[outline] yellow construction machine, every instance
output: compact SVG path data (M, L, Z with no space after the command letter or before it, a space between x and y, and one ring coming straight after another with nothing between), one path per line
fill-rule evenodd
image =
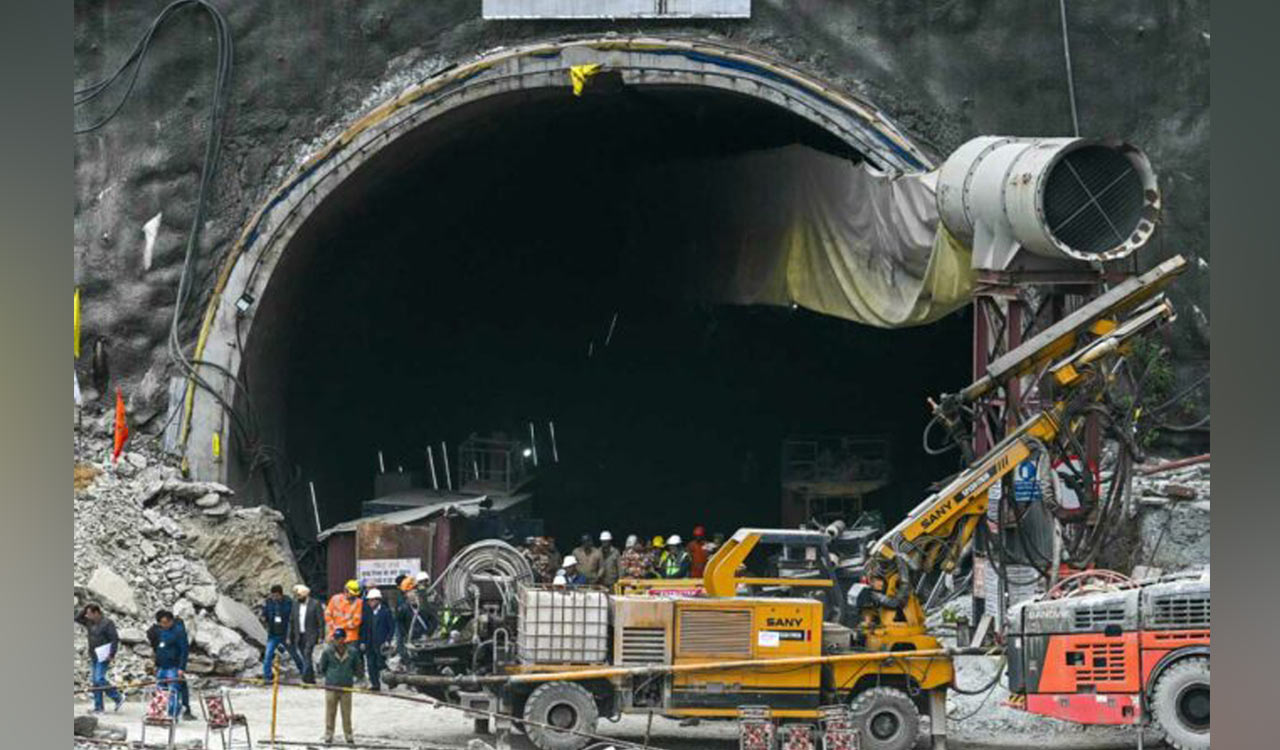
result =
M962 391L934 402L935 420L954 431L968 404L1013 378L1033 375L1043 383L1039 407L989 452L946 481L870 548L865 582L843 587L834 573L824 531L746 528L738 531L710 558L701 581L665 581L666 588L701 585L700 597L660 597L576 588L519 586L516 604L486 613L488 630L474 632L471 665L482 665L482 675L461 668L396 678L469 706L514 718L541 750L575 750L587 743L600 719L632 712L704 719L729 719L762 715L777 725L802 724L811 740L829 707L845 706L864 750L903 750L914 746L925 714L935 749L946 747L946 691L955 679L951 657L968 649L946 649L928 629L913 583L930 574L954 569L987 511L989 490L1024 461L1077 440L1090 414L1118 407L1107 390L1119 364L1131 351L1134 339L1173 319L1173 309L1160 291L1186 266L1177 256L1145 274L1124 281L992 364L986 375ZM646 584L623 580L618 590L637 591Z

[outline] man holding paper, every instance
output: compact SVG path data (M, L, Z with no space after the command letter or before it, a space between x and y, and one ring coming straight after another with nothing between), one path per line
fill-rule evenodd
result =
M91 681L93 688L94 713L102 713L104 709L104 693L114 700L114 709L118 711L123 703L123 695L107 681L107 671L117 652L119 645L119 637L114 623L104 615L100 606L95 603L89 603L74 617L74 621L84 626L87 630L89 655L91 666Z

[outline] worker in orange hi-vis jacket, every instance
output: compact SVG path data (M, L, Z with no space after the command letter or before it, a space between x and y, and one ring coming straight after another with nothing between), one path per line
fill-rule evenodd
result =
M327 634L331 638L336 630L343 630L346 643L358 642L363 609L363 602L360 596L360 587L358 581L350 580L345 584L345 591L333 595L326 606L325 615Z

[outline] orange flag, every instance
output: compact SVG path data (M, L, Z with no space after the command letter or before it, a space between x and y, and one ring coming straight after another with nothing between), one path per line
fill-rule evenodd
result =
M113 453L112 457L113 463L117 461L127 440L129 435L129 431L126 419L126 410L121 388L117 386L117 393L114 440Z

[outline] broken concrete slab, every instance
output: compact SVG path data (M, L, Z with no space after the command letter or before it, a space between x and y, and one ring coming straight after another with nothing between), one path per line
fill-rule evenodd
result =
M88 590L107 608L133 616L137 616L140 611L132 588L125 579L106 566L100 566L93 571L87 584Z
M121 642L127 644L136 644L146 642L146 637L144 631L138 628L119 628L118 635Z
M230 506L224 503L213 507L207 507L202 510L203 515L214 518L221 518L227 516L230 512Z
M203 608L211 608L215 606L218 600L219 595L216 587L211 585L198 585L191 588L186 594L186 598L192 603Z
M194 501L194 503L197 507L204 508L211 508L222 503L222 496L216 493L211 492L201 496Z

